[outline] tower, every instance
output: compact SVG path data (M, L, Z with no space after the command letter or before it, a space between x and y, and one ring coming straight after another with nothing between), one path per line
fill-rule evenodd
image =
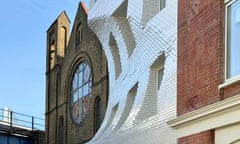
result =
M46 135L46 139L47 143L51 143L49 137L53 138L53 137L57 138L56 133L57 132L51 132L51 130L55 130L54 127L58 125L55 121L55 120L58 114L58 112L56 108L58 107L58 101L60 83L61 71L61 67L63 63L66 48L68 44L69 37L70 21L65 11L63 11L53 23L50 27L47 32L47 39L46 70L46 131L47 131ZM49 124L51 123L56 123L56 124Z
M46 67L47 73L51 71L55 68L56 65L61 65L62 61L62 58L64 58L65 52L65 50L67 46L69 38L70 21L65 11L64 10L50 27L47 32L47 65L46 63L47 69Z

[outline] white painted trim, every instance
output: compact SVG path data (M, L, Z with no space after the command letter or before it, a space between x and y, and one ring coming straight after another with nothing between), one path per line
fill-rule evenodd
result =
M221 89L225 87L229 86L235 83L240 82L240 75L236 76L226 80L224 83L219 85L218 88Z
M201 108L183 115L176 118L166 123L171 126L171 127L176 129L177 131L177 136L178 138L191 135L197 133L204 131L218 128L235 123L240 122L240 116L239 118L240 112L240 95L235 96L222 101L217 102L211 105L207 106Z
M223 57L225 58L224 62L225 62L224 66L225 72L224 76L225 80L224 84L219 85L219 89L220 89L229 85L235 82L231 82L235 80L233 79L237 79L234 77L238 77L238 79L240 79L240 75L233 77L229 78L227 77L228 71L227 64L228 66L228 36L229 38L228 31L228 26L229 28L228 23L229 23L228 20L228 7L229 7L237 0L226 0L224 1L225 3L225 26L224 31L225 29L224 36L225 40L224 41L225 56Z
M227 78L227 72L228 74L227 70L228 72L227 68L228 70L227 66L228 60L227 61L228 57L227 54L228 56L228 15L227 17L228 13L228 7L227 2L229 2L225 0L225 18L224 33L224 53L225 51L224 56L224 73L225 71L224 75L224 79L226 82Z

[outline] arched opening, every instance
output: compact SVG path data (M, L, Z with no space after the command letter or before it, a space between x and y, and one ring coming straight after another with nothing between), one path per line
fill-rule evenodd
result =
M137 93L138 83L134 85L128 93L124 108L120 118L115 128L115 130L119 129L124 124L127 119L128 118L133 106L135 99Z
M102 121L102 106L100 97L97 97L95 100L95 106L94 104L95 108L95 112L93 113L95 113L94 117L95 123L95 132L97 132L101 125Z
M92 79L91 68L87 61L83 61L83 60L79 63L77 64L72 76L71 80L70 93L70 112L73 123L77 124L78 125L83 121L86 116L87 115L90 104L91 99L91 95Z
M60 43L59 46L58 52L58 56L64 57L66 46L67 48L67 28L64 26L63 25L60 29L59 42Z
M83 27L81 22L80 22L77 27L77 29L76 33L77 31L76 36L76 46L79 47L77 46L81 44L83 35L82 36L83 31Z
M148 84L146 94L140 111L137 116L137 120L142 120L148 118L157 114L158 94L158 93L161 88L161 84L163 79L164 73L165 55L164 53L158 57L150 67Z
M49 49L50 47L49 54L49 64L51 70L54 66L55 64L56 49L55 44L55 40L51 40L50 43Z
M62 115L59 119L59 126L58 130L59 128L58 135L58 144L64 144L64 130L65 132L64 127L64 119Z

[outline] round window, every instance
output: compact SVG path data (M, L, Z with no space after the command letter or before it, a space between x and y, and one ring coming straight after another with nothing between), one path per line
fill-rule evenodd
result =
M89 65L85 62L81 62L76 69L73 75L71 84L70 97L70 111L72 119L75 124L80 124L86 116L88 110L90 105L91 91L91 73Z

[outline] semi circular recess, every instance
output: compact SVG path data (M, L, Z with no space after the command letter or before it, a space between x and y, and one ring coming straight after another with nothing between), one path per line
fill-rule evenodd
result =
M112 34L113 33L110 33L109 40L109 44L111 51L111 52L113 56L114 65L115 69L115 78L116 80L122 71L121 58L120 59L119 49L117 45L116 41Z
M143 101L142 105L138 114L136 118L137 121L149 118L157 114L157 110L158 94L159 89L160 89L164 73L164 69L165 59L166 59L164 53L157 58L151 66L150 69L146 94Z
M133 106L135 99L137 93L138 83L134 85L128 93L125 104L123 111L119 120L115 128L115 130L117 130L122 127L122 126L127 120L129 116Z

